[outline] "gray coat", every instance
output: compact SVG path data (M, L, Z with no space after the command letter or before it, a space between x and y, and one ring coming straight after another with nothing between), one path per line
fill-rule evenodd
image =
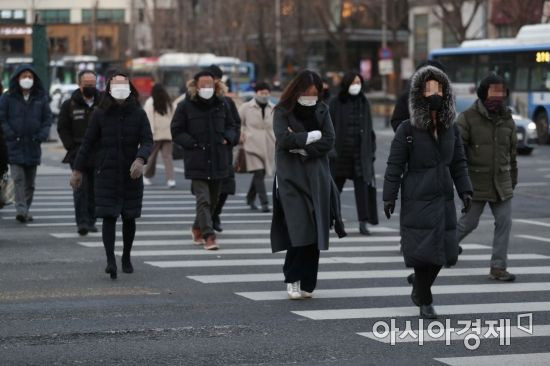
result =
M400 218L401 242L406 266L412 267L428 265L455 265L458 257L458 243L456 237L456 228L457 222L453 184L460 195L466 192L472 192L462 141L458 128L454 123L455 114L453 96L447 76L439 69L429 66L421 69L413 76L411 93L409 101L411 118L400 125L392 142L384 180L383 197L384 201L395 201L401 188L401 207ZM429 115L429 108L423 94L424 83L430 79L438 80L443 86L444 102L442 110L437 115L443 127L437 131L437 139L432 132L433 123Z
M273 195L274 205L273 217L271 229L271 244L273 252L283 251L291 247L301 247L317 243L319 250L327 250L329 245L329 229L331 218L331 177L329 165L328 154L334 147L335 136L327 105L323 103L318 103L316 114L322 136L321 140L306 146L307 132L295 116L279 108L275 110L273 126L276 140L275 158L276 174L276 188ZM308 153L307 157L289 151L293 149L303 149Z

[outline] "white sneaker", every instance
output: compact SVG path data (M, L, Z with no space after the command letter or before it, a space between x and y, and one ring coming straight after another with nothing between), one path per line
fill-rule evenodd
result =
M313 297L313 293L312 292L302 291L301 290L301 295L302 293L303 298L307 299L311 299Z
M300 291L300 282L298 281L296 282L287 284L287 291L289 299L295 300L298 299L302 299L302 294Z
M174 180L168 180L167 182L167 186L170 188L174 188L176 185L176 181Z
M143 177L143 184L146 186L151 186L152 184L151 180L149 178Z

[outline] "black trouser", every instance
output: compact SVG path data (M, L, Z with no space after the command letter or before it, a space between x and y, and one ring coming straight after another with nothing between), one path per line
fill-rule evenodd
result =
M367 221L368 217L368 183L364 182L363 178L358 178L354 179L353 178L354 190L358 221ZM334 180L340 193L342 193L347 178L339 177L334 177Z
M192 192L195 196L196 200L196 217L193 226L193 228L201 230L204 239L211 235L215 235L213 227L212 217L215 209L218 203L222 181L220 180L192 180Z
M103 218L102 237L106 253L108 263L115 263L115 257L114 253L116 234L116 226L117 218ZM123 237L123 253L122 260L125 261L130 259L130 254L133 243L135 237L136 227L135 219L123 219L122 229Z
M431 266L414 267L415 276L414 285L416 296L421 306L422 305L428 305L432 304L433 300L432 295L431 288L442 266L430 265Z
M220 193L218 201L213 213L212 218L214 222L219 222L219 217L221 214L222 210L229 195L230 194L224 193Z
M287 251L283 268L283 272L285 277L285 283L291 283L301 281L300 288L304 291L311 292L315 289L317 280L319 261L320 252L316 244L307 246L289 248Z
M247 203L250 204L254 203L257 194L259 197L259 199L262 206L268 206L268 199L266 191L265 183L264 178L265 180L265 170L257 170L253 171L253 175L249 189L247 195Z
M95 226L96 220L95 213L94 190L94 186L95 172L93 168L92 169L88 169L82 172L82 182L81 186L73 191L73 195L75 211L75 216L78 229L79 228L89 229Z

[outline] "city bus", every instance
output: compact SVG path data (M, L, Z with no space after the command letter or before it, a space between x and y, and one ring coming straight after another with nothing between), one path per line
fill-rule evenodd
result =
M477 85L482 78L491 72L498 74L506 79L510 91L509 104L520 114L528 117L534 121L536 125L539 143L549 143L550 89L550 24L536 24L522 27L515 38L501 39L487 39L466 41L462 43L460 47L433 50L428 58L440 61L444 66L458 98L470 98L475 99L475 90Z
M210 64L201 63L200 67L207 67L214 64L220 67L224 74L224 81L227 85L230 92L237 93L250 91L253 89L252 84L255 79L255 67L253 63L249 62L244 62L237 58L233 57L216 57L212 60L207 60Z

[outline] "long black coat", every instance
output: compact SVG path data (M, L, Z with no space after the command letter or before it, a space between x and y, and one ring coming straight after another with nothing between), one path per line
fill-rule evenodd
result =
M276 167L276 188L273 195L274 207L271 229L271 244L273 252L286 250L290 247L298 247L316 244L320 250L327 250L329 245L329 229L331 218L331 190L332 180L329 166L328 153L333 149L335 136L327 105L321 102L317 105L316 116L322 136L321 140L306 146L307 132L295 116L279 108L275 110L273 127L276 139L275 163ZM307 157L289 151L293 149L303 149L308 153Z
M143 178L134 179L130 178L130 167L136 158L142 158L146 164L152 149L153 141L149 122L145 113L137 101L131 97L128 101L121 105L113 104L107 109L99 108L93 113L83 141L74 163L74 169L81 171L86 169L88 160L94 146L97 150L95 185L94 189L96 209L96 216L104 218L109 217L137 218L141 216L141 212L143 196ZM104 98L111 98L107 94Z
M357 101L361 103L360 114L361 119L360 132L360 150L362 179L367 183L371 183L373 178L374 172L373 162L375 157L376 145L376 139L373 127L369 103L367 99L364 95L360 95ZM334 176L339 176L340 165L345 164L339 157L342 153L346 137L347 124L351 117L354 101L350 98L344 98L339 96L331 100L329 109L335 132L335 149L336 155L331 160L331 169Z
M3 132L2 128L0 126L0 178L8 169L8 153L7 146L4 139Z
M241 131L241 120L236 106L234 101L229 97L225 97L225 100L228 106L234 124L233 128L235 132L235 136L233 140L227 145L228 155L228 177L223 180L221 188L221 193L234 195L236 191L235 171L233 165L233 149L239 142Z
M188 86L187 98L177 106L171 125L171 131L174 142L183 147L184 153L185 179L214 180L220 180L229 177L229 153L228 146L237 138L232 114L223 94L222 85L216 83L216 94L208 104L198 98L196 84L193 80ZM230 144L224 144L225 139Z
M392 144L386 170L383 193L384 202L397 200L398 192L401 187L401 207L400 218L401 240L405 262L408 267L428 265L455 265L458 255L458 245L456 237L456 228L457 220L454 199L453 182L460 195L472 191L461 137L457 127L454 123L454 103L448 78L443 72L433 67L429 66L419 70L413 77L410 101L411 120L403 122L398 128ZM432 132L432 124L429 114L429 108L423 96L424 83L432 77L443 85L444 105L438 116L443 128L438 130L437 139Z
M86 103L83 97L80 89L76 89L69 99L63 102L61 106L58 118L57 128L58 134L67 152L62 162L72 165L82 142L89 122L92 114L99 102L101 94L97 93L94 97L94 102L91 106ZM93 150L88 160L88 167L93 169L95 162L95 153Z

